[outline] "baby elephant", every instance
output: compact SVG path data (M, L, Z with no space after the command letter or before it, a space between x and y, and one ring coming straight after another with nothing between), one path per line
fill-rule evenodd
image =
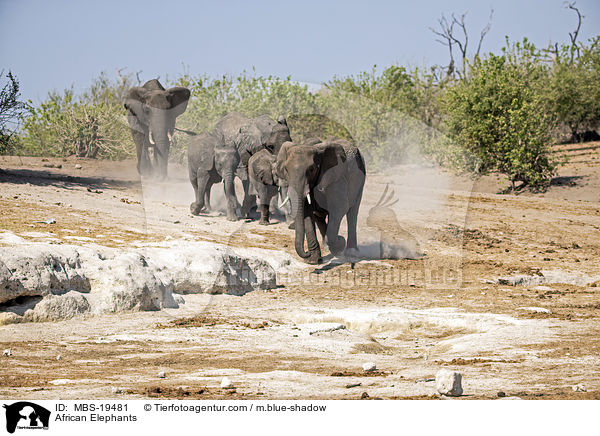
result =
M189 177L195 192L195 201L190 206L191 213L197 215L202 211L206 211L210 206L210 192L212 185L225 179L224 190L228 201L227 218L232 221L236 220L235 209L235 194L232 175L235 171L239 163L239 156L236 150L219 147L219 138L212 132L205 132L194 137L188 148L188 163Z
M286 221L291 223L289 228L294 228L293 223L292 212L288 197L288 184L286 180L278 175L277 167L279 158L286 154L290 149L301 144L289 141L285 141L277 147L271 147L268 140L265 148L251 156L248 162L248 171L252 192L258 196L260 208L261 216L259 224L265 225L269 224L269 208L272 201L280 193L280 199L284 201L278 208L283 210L286 216ZM317 138L309 138L300 145L314 146L322 141ZM279 144L281 140L276 142Z
M266 148L252 155L248 161L248 172L252 190L257 195L261 216L259 224L265 225L269 225L269 210L272 200L277 197L280 187L286 190L286 186L279 185L283 181L278 178L275 171L276 159L275 155ZM286 208L286 219L288 214Z

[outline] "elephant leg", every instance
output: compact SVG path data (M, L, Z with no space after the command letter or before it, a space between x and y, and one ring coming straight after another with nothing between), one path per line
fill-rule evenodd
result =
M314 215L309 211L307 211L307 215L304 219L304 225L306 232L307 248L312 255L307 259L304 260L310 264L319 264L322 260L321 255L321 251L315 229L314 220Z
M241 207L241 216L244 218L249 218L248 214L253 207L256 207L256 196L249 193L250 184L250 180L247 178L242 180L242 184L244 192L243 203Z
M288 229L294 229L295 225L294 222L294 218L291 207L291 203L289 200L283 207L283 211L285 215L285 220L288 225ZM287 183L281 183L279 194L280 200L279 204L283 203L288 196L289 189Z
M265 225L269 223L270 207L272 200L277 198L278 191L276 186L268 185L263 185L260 193L259 194L260 203L261 211L261 218L259 224L263 224Z
M268 194L268 186L258 182L254 184L258 196L257 196L260 207L261 216L258 224L265 225L269 224L269 208L270 198Z
M239 164L239 155L235 149L215 149L215 168L216 172L222 179L224 183L224 190L227 201L227 219L231 221L237 220L236 210L237 204L237 199L235 191L234 179L236 175L236 170Z
M137 170L140 175L145 175L152 171L152 166L150 160L148 156L148 152L147 147L145 143L146 139L146 135L142 132L135 130L131 129L133 139L136 146L137 164Z
M359 253L357 242L357 218L358 214L359 204L352 206L346 216L347 219L348 235L345 252L344 253L347 258L357 258Z
M198 190L198 184L196 171L195 171L191 168L189 168L189 178L191 183L194 190L195 199L197 200L199 193ZM194 201L190 206L190 210L193 215L196 209L197 205L197 201Z
M261 217L259 223L259 224L264 225L268 225L269 223L269 204L261 204Z
M205 192L205 204L204 208L206 212L210 212L211 210L211 202L210 204L212 186L216 183L222 182L221 181L221 177L217 174L215 170L213 169L210 174L210 176Z
M209 183L204 194L205 196L205 209L208 213L211 209L210 202L210 197L212 185L212 183Z
M201 212L205 205L205 194L207 189L210 176L206 172L202 171L198 171L196 179L196 184L195 191L196 201L190 205L190 211L193 215L197 215ZM193 181L192 183L193 187L194 185Z
M225 196L227 200L227 219L230 221L235 221L238 219L236 214L237 198L235 193L234 178L233 173L223 175L224 186L224 190Z
M153 148L153 152L154 168L158 168L159 164L159 159L158 157L159 153L157 149L157 147L156 145L151 148Z
M315 210L314 215L315 222L322 236L323 241L325 241L326 237L327 227L326 220L327 214L324 212L320 211L316 211Z
M362 184L356 195L354 202L346 214L347 218L348 238L346 246L346 257L358 257L357 230L357 220L364 187L364 175L362 175ZM360 180L360 174L356 180Z
M342 253L345 247L346 242L344 238L338 234L341 221L342 217L338 215L329 214L326 232L326 241L328 246L330 250L333 255L337 256Z

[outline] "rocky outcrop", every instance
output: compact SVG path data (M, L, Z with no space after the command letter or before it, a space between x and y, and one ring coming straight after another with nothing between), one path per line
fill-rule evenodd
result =
M71 290L75 290L79 292L90 292L89 280L82 274L80 257L76 249L69 247L43 245L38 247L18 245L11 247L0 247L0 304L22 297L57 295L63 294Z
M181 297L174 298L174 293L223 293L242 295L255 289L270 289L276 286L275 268L291 263L285 254L264 250L257 252L242 249L238 251L226 246L207 242L171 241L159 244L142 244L131 250L115 249L92 244L82 246L41 243L31 243L10 234L11 246L0 246L0 324L27 321L50 321L64 319L87 313L158 310L165 308L177 308Z

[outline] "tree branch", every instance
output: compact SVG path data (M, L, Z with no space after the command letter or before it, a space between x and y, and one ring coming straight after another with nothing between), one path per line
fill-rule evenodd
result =
M484 38L487 34L491 28L494 10L492 9L491 8L489 19L487 24L482 30L480 35L480 39L478 44L476 54L475 52L475 57L479 57L481 46Z
M576 2L570 3L566 3L566 8L570 9L576 12L578 17L578 24L576 30L573 32L569 32L569 36L571 40L571 63L574 59L574 53L577 52L577 57L581 56L580 55L580 50L576 43L577 39L581 26L584 16L580 13L579 9L575 6Z

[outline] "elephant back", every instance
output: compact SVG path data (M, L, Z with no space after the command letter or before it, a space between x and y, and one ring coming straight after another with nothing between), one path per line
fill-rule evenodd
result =
M235 147L235 140L241 129L244 125L248 123L249 119L243 115L237 112L231 112L219 120L212 131L220 139L220 146L225 147Z
M204 132L193 137L188 147L188 164L191 168L209 170L213 165L215 147L218 145L219 139L211 132Z

